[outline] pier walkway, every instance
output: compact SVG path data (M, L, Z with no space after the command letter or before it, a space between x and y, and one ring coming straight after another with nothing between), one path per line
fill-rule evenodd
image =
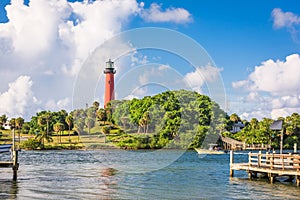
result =
M6 144L0 145L0 153L6 153L10 152L11 154L11 159L7 161L8 160L0 160L0 168L12 168L13 172L13 180L16 181L17 179L17 172L19 167L18 158L18 153L19 149L16 149L15 140L15 132L13 129L12 134L12 144Z
M262 154L261 152L257 153L248 153L248 163L234 163L234 154L232 150L230 153L230 175L232 178L234 174L234 170L245 170L248 174L250 179L255 177L259 174L262 174L263 177L269 177L270 183L274 182L277 176L287 176L290 181L295 180L296 186L300 186L300 154L282 154L268 153Z
M270 145L266 144L247 144L244 142L239 141L228 137L223 137L225 136L220 135L220 138L223 143L223 145L224 149L229 150L265 150L270 148Z

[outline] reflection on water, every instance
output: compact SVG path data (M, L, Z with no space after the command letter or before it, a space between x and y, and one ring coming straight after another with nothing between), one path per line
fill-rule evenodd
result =
M101 196L102 197L107 197L104 199L110 199L109 197L113 196L114 194L114 186L116 186L118 182L116 178L114 176L116 175L117 171L116 169L112 168L105 168L101 170L100 180L102 183L100 186L104 192Z
M300 191L298 187L291 183L277 182L273 184L269 184L268 180L266 179L258 179L250 180L247 178L230 178L230 184L234 187L228 187L231 189L235 188L234 189L235 191L230 190L227 192L233 192L237 193L237 190L240 196L244 195L247 196L251 196L252 199L262 199L261 194L264 194L265 196L263 199L269 199L271 200L276 199L280 200L285 199L300 199Z
M293 184L289 183L280 183L270 184L265 180L248 181L246 172L238 171L235 172L235 178L229 178L229 155L210 155L203 158L198 157L197 153L193 151L189 151L174 162L164 168L157 170L140 173L131 173L127 171L122 171L127 165L131 170L138 167L137 171L142 171L143 168L151 169L151 166L144 166L145 164L149 165L152 161L155 166L156 160L161 160L165 157L172 157L178 153L174 151L169 151L161 152L158 157L151 156L154 154L146 154L142 157L134 156L135 152L133 150L129 156L122 154L115 150L97 150L93 151L22 151L20 155L20 164L18 182L10 181L12 174L11 169L0 169L0 199L112 199L222 199L300 199L300 189ZM242 154L235 157L236 162L247 160L247 154ZM139 150L135 155L141 155Z
M0 180L0 199L17 199L18 191L18 182L16 181L4 180Z

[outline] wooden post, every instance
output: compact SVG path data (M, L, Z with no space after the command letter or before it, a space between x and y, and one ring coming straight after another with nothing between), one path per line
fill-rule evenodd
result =
M248 177L251 181L253 175L251 171L249 171L248 173Z
M280 139L280 154L284 153L283 152L283 130L282 128Z
M299 176L296 175L295 177L296 185L299 186L300 186L300 181Z
M273 169L274 169L274 152L270 158L270 168Z
M261 165L261 151L259 151L258 156L258 167L262 166Z
M297 143L294 143L294 153L297 153Z
M274 177L272 173L270 173L268 174L270 182L272 185L274 182Z
M17 179L18 162L18 150L16 150L15 143L15 129L13 129L12 134L13 132L12 141L13 139L12 152L12 160L13 164L12 168L13 172L13 181L16 181Z
M267 151L266 154L266 166L269 167L270 165L269 157L269 153Z
M15 130L13 127L12 134L12 144L13 142L12 147L12 151L15 151Z
M248 163L250 167L252 165L251 160L251 152L249 152L248 155Z
M234 153L231 149L230 151L230 177L233 177L234 176L234 172L232 168L232 166L234 162Z
M15 150L13 152L13 168L12 166L13 170L13 181L16 181L17 179L18 164L18 152L19 151Z

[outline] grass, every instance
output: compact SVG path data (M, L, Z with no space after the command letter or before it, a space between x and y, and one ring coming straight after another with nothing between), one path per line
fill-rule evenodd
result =
M74 135L74 131L71 131L71 135L69 138L69 134L68 131L63 131L60 138L55 132L51 133L52 142L49 142L45 141L45 149L77 149L102 148L106 147L105 148L113 146L112 143L106 143L106 137L102 136L100 133L99 129L101 128L97 127L93 129L91 129L91 133L90 135L86 133L81 135L79 138L78 135ZM10 130L1 130L0 143L1 144L8 144L12 143L12 131ZM21 145L22 147L22 142L26 141L29 139L34 139L36 135L24 134L20 134L21 138L20 136ZM15 136L16 146L20 146L19 139L19 135L16 130Z
M117 146L119 141L125 141L131 138L142 137L143 134L132 134L132 136L125 134L119 129L115 128L110 130L110 134L107 137L101 133L102 127L99 123L96 123L96 126L90 129L90 134L88 134L88 128L83 129L85 130L80 134L80 138L79 136L74 134L74 130L70 132L70 138L69 136L69 132L67 129L58 135L56 132L52 132L51 135L52 141L50 142L44 141L44 149L84 149L107 148L113 148ZM12 143L12 130L0 130L1 134L0 139L0 144L5 144ZM31 139L32 141L35 137L35 135L25 134L20 134L20 139L21 143L19 145L19 136L18 131L15 131L16 145L22 147L22 143L23 143ZM116 138L113 136L117 136Z

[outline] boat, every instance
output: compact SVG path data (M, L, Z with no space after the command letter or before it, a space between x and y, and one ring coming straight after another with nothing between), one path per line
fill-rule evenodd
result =
M221 149L217 147L217 144L209 144L209 148L207 149L199 148L195 148L195 150L196 150L198 154L225 154L226 152Z

